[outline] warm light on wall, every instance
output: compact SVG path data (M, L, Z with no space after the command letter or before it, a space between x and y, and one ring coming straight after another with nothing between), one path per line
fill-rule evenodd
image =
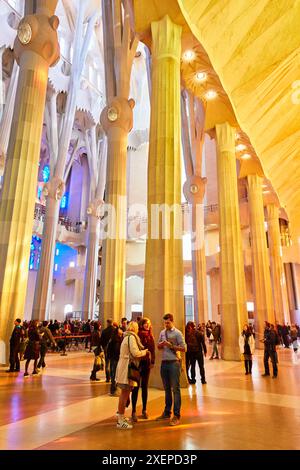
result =
M207 74L204 72L197 72L195 75L195 80L198 82L203 82L207 80Z
M240 152L244 150L246 150L247 146L246 148L246 145L242 144L240 144L236 146L236 151Z
M251 155L247 153L244 154L240 157L242 158L240 159L247 160L251 159Z
M216 98L218 96L216 91L214 90L210 90L206 92L204 96L206 100L212 100Z
M194 60L196 56L195 52L191 50L188 50L184 52L182 57L185 62L190 62Z

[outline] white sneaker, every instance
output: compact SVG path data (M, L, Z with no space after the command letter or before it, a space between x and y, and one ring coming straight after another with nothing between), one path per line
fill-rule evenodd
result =
M128 418L124 416L124 418L123 419L129 422L130 422L130 418ZM117 419L119 419L119 414L117 410L115 417L116 416Z
M131 429L133 429L133 426L125 419L118 421L117 426L118 429L126 430Z

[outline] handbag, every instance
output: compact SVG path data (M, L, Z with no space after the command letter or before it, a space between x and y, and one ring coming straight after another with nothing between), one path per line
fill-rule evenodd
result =
M128 335L128 342L129 356L130 358L128 366L128 379L135 382L139 383L141 375L140 374L140 369L131 358L130 345L130 338Z
M98 371L103 371L105 366L105 362L104 355L105 354L101 353L100 354L96 356L94 362L95 370Z

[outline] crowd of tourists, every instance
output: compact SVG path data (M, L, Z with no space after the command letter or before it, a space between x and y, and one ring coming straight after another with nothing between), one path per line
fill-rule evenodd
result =
M187 379L190 384L196 384L196 364L198 364L202 384L206 385L204 358L207 354L206 339L211 346L211 360L220 358L219 348L222 340L220 323L212 322L197 325L192 320L187 323L184 334L175 327L173 315L167 314L163 316L164 327L159 336L157 344L153 335L150 318L139 318L135 321L129 321L123 317L120 324L108 319L103 330L99 321L66 321L62 323L54 321L40 323L33 320L28 323L17 319L10 340L10 367L7 373L20 372L20 360L26 360L24 378L29 377L29 364L33 361L33 375L38 375L41 368L46 367L45 359L48 348L52 346L53 350L61 349L59 343L68 337L82 338L86 349L94 352L94 360L90 378L91 382L100 382L96 375L99 370L105 371L106 382L110 384L110 396L116 396L118 387L120 391L117 418L117 427L124 430L131 429L138 420L136 409L140 388L142 399L142 410L141 419L148 419L147 407L149 378L156 359L156 348L161 350L160 374L165 393L165 407L158 421L169 420L171 426L179 425L181 404L180 379L182 368L182 353L185 353L185 362ZM269 359L272 364L273 378L278 377L278 363L277 346L292 347L297 354L300 329L298 325L275 325L265 322L264 336L261 340L264 344L264 377L270 376ZM245 324L239 338L240 353L244 362L246 375L252 375L252 360L255 348L255 332L252 325ZM125 419L125 410L131 403L132 407L131 420Z

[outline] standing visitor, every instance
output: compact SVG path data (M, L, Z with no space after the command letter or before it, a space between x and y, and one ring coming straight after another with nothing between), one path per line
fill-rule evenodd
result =
M186 368L188 380L190 384L196 384L196 374L195 367L197 361L199 366L201 379L201 383L206 384L204 364L204 356L206 356L207 352L204 335L202 332L196 329L196 324L193 322L188 322L186 326L185 335L185 340L187 345L186 362ZM191 379L189 376L189 365L191 368Z
M101 342L100 342L104 352L105 358L105 364L106 382L109 383L110 381L110 367L109 360L107 354L107 348L113 334L115 330L115 328L113 325L113 320L109 319L107 319L106 324L107 324L106 328L102 331L101 338Z
M20 357L19 357L21 342L22 344L24 334L23 331L21 324L21 319L16 319L14 323L14 328L11 335L10 342L10 352L9 359L10 367L6 372L10 373L15 372L20 372Z
M294 352L297 353L298 347L298 338L297 340L298 334L298 330L295 324L292 324L290 331L290 335L293 348Z
M253 334L251 328L246 324L245 324L242 332L239 338L239 343L240 351L243 356L245 367L245 375L252 374L252 356L254 352L255 348L255 342Z
M181 352L186 352L186 346L182 332L175 328L174 323L174 318L172 314L168 313L163 317L165 328L160 334L158 344L158 349L162 350L161 376L165 392L165 408L163 414L157 418L158 421L163 420L167 420L171 418L171 414L173 399L174 396L174 415L169 424L172 426L178 425L180 421L181 398L180 385L181 363Z
M38 321L32 320L29 325L28 332L28 344L25 353L24 357L26 361L24 377L26 378L29 377L28 369L31 360L35 361L34 362L34 366L32 375L38 375L37 364L39 358L40 352L40 344L41 336L38 329Z
M114 332L108 344L107 350L107 354L108 360L110 364L110 376L111 380L110 395L115 397L117 388L115 378L116 374L116 370L120 355L120 350L123 339L123 332L118 326Z
M142 344L145 348L149 350L150 354L141 359L140 364L140 370L141 380L137 387L134 388L132 394L132 421L137 422L136 410L136 406L138 397L139 388L141 385L142 393L142 402L143 406L141 419L148 419L147 409L148 391L148 386L151 368L154 366L155 360L155 345L151 322L148 318L145 317L140 321L139 326L139 330L138 335L140 339Z
M37 369L44 368L46 367L45 358L48 348L48 342L52 343L55 349L57 345L49 328L48 327L48 323L47 321L43 321L42 325L39 329L40 337L41 335L40 350L40 358L37 367Z
M270 376L269 363L269 358L271 359L273 370L273 374L272 378L277 378L278 372L277 362L276 343L276 335L275 331L271 327L270 323L266 322L265 321L264 339L262 340L264 343L264 363L265 373L261 375L264 377Z
M91 372L90 379L91 381L98 382L101 380L96 377L97 370L98 372L98 359L102 351L101 344L101 336L99 324L95 321L94 328L91 339L91 348L94 353L94 359L93 368Z
M118 362L116 374L116 381L118 386L121 390L121 394L119 398L117 428L124 430L133 428L132 424L127 421L125 417L125 409L129 399L130 393L133 389L133 388L138 386L138 383L128 378L129 369L128 371L130 362L133 361L138 369L140 360L144 357L149 354L148 350L144 348L138 335L138 324L135 322L130 322L126 331L121 345L119 362Z
M211 333L213 337L213 341L212 344L213 348L211 358L210 356L210 360L215 359L219 359L218 343L220 342L221 333L221 329L219 324L216 324L216 322L212 322L212 329ZM215 354L215 358L214 356Z

